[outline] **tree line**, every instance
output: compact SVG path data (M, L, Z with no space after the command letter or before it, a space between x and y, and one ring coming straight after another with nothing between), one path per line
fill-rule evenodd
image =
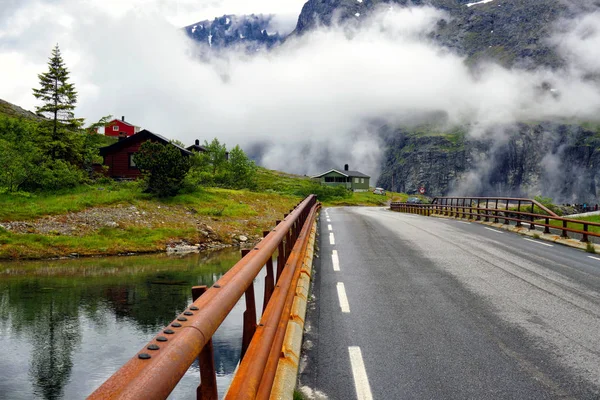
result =
M74 85L69 82L69 73L57 44L48 60L48 70L38 75L40 87L33 89L33 94L42 104L35 109L39 119L14 118L0 113L0 191L8 192L29 191L53 191L68 188L106 178L93 172L93 165L103 163L99 154L99 148L111 144L113 139L95 133L98 127L104 126L112 116L105 117L84 129L84 120L74 116L78 95ZM187 186L193 188L199 185L228 187L237 189L254 187L256 167L239 146L234 147L226 158L227 150L225 144L216 139L203 143L207 151L190 157L182 157L180 150L173 146L147 142L142 145L139 153L134 156L136 164L143 174L142 184L147 192L160 196L172 196Z

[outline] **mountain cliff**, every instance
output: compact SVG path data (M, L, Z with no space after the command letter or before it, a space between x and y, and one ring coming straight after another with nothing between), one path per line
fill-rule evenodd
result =
M327 26L337 21L355 20L358 24L380 7L392 4L404 6L409 4L416 5L429 5L445 11L449 17L439 21L437 27L431 34L437 42L467 57L469 63L484 59L491 59L508 66L517 65L530 68L542 65L553 67L561 66L563 62L546 39L550 36L554 23L563 18L569 18L582 12L598 9L600 3L589 0L513 0L507 1L493 0L489 1L463 0L394 0L390 1L376 0L310 0L304 5L294 34L303 34L319 25Z
M230 15L224 15L211 21L206 20L195 23L184 28L189 37L214 49L221 49L231 47L241 47L248 51L254 51L265 48L270 48L275 45L281 43L283 36L278 32L273 30L271 26L273 15L256 15L255 14L242 16Z
M383 171L376 185L403 192L416 193L420 186L426 186L428 195L439 196L453 193L459 195L493 195L533 197L539 195L552 197L556 202L596 202L600 188L600 125L588 124L564 124L544 122L512 125L479 139L470 138L464 130L440 131L429 127L397 130L386 137L387 147L382 167Z
M377 185L393 190L414 193L424 184L430 195L480 195L549 196L560 202L597 202L600 196L600 131L599 127L576 122L566 124L554 122L522 123L507 127L497 126L490 131L502 133L500 138L491 134L478 139L469 136L469 127L448 131L426 127L387 127L382 130L386 148ZM600 11L600 2L593 0L485 0L391 0L309 0L303 7L294 35L302 35L320 25L327 26L337 22L359 24L379 8L393 5L429 5L445 11L447 17L438 21L429 36L437 43L464 57L467 65L475 65L481 61L491 61L509 68L532 70L542 67L558 71L568 63L556 50L550 38L562 20L572 18L584 12Z

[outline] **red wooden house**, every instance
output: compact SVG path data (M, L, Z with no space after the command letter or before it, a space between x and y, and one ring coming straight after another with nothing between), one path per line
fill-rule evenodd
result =
M100 155L104 158L103 165L108 167L107 175L114 178L127 179L137 179L140 175L140 170L135 166L133 155L138 152L141 145L148 140L161 143L165 145L171 145L180 150L182 156L191 156L192 152L172 143L166 138L160 135L151 132L147 130L142 131L130 137L122 138L117 142L109 146L100 149Z
M104 128L104 134L107 136L128 137L140 132L141 128L137 126L131 124L125 121L124 115L121 120L115 119L107 123Z

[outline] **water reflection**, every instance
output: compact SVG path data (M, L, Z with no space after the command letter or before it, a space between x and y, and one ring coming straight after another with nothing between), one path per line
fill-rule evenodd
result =
M0 383L0 398L21 399L61 399L80 398L89 394L137 352L156 332L167 324L191 302L191 285L211 285L239 259L239 253L230 251L209 255L193 255L177 258L160 255L134 257L0 264L0 332L4 342L0 349L0 370L4 373ZM241 325L243 306L239 304L214 337L216 367L220 373L218 379L222 393L237 365L241 344ZM199 379L199 373L196 365L189 370L171 398L194 398ZM261 288L257 285L257 293L261 293Z

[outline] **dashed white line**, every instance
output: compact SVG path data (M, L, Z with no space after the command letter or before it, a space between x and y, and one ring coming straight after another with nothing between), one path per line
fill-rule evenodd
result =
M339 257L338 256L337 250L333 250L332 252L332 256L333 270L336 271L340 271Z
M495 229L485 227L485 229L490 230L490 231L495 232L500 234L504 233Z
M534 240L526 238L523 238L524 240L538 244L543 245L549 247L554 247L553 245Z
M590 258L595 260L600 261L600 258L592 256L587 256Z
M335 240L333 232L332 234L331 232L329 236L330 244L331 245L335 245Z
M472 223L463 221L456 221L459 223L465 224L469 224L469 225Z
M361 351L360 347L354 346L348 347L351 366L354 379L355 387L358 400L372 400L373 398Z
M332 226L330 223L328 226L328 230L331 231L332 231Z
M344 313L350 313L350 309L348 299L346 294L345 287L343 283L339 282L338 284L337 282L337 290L341 311Z

